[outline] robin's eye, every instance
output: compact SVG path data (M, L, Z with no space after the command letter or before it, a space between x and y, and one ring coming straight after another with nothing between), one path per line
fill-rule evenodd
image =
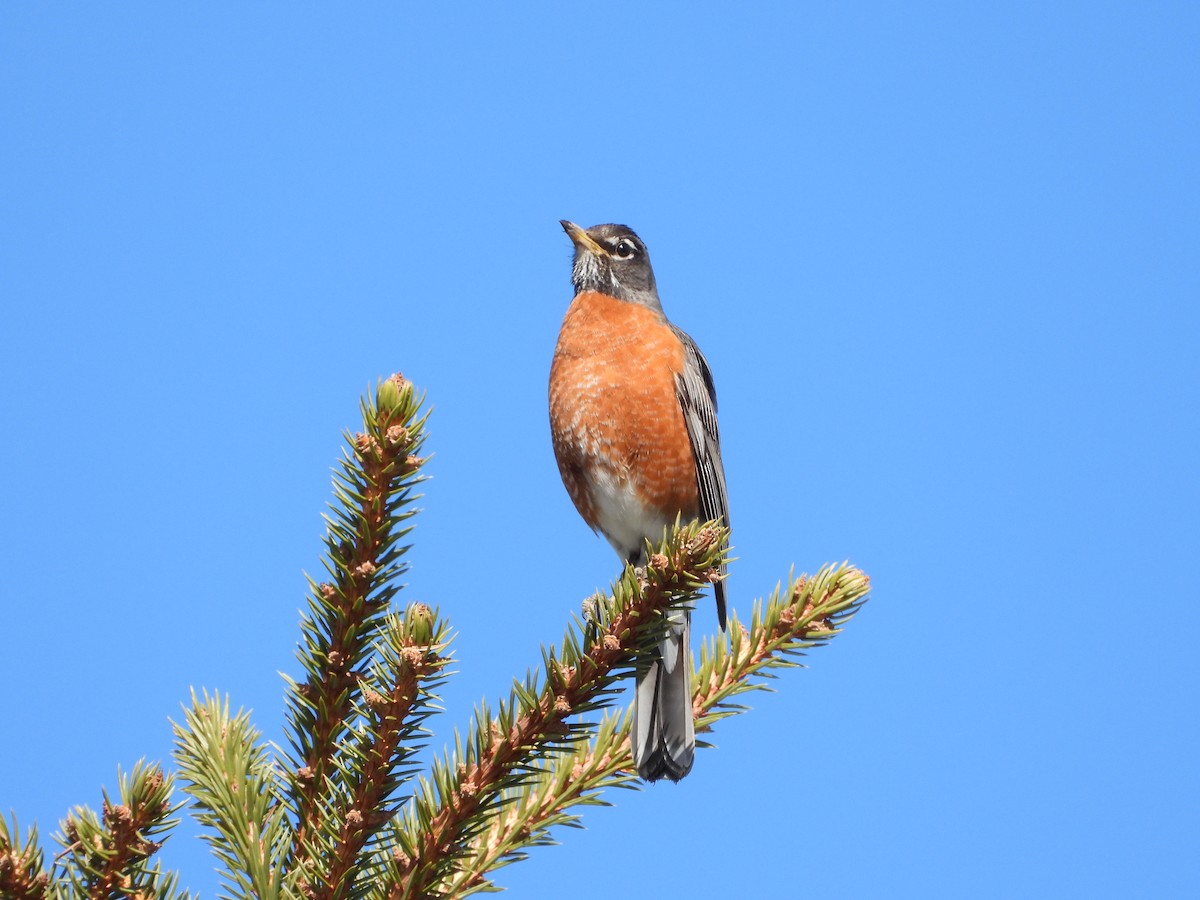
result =
M614 255L620 259L628 259L632 257L636 254L637 250L636 246L629 240L621 240L616 245L614 249Z

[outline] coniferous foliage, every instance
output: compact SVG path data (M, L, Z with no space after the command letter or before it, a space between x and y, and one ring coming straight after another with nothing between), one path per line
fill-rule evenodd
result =
M301 676L287 685L287 748L266 741L244 711L232 712L228 696L194 694L175 730L177 775L140 762L121 781L118 801L104 797L99 815L82 806L69 815L56 838L63 850L48 864L35 827L24 832L0 818L0 898L189 898L176 875L150 863L185 802L171 799L177 779L220 865L224 896L235 898L453 898L496 889L490 875L537 845L553 844L556 826L578 826L583 807L607 804L607 789L639 785L629 752L629 715L613 708L624 683L665 634L671 609L692 603L727 562L727 532L717 523L680 523L648 555L644 569L626 568L608 595L589 598L584 617L573 617L560 644L543 650L541 664L517 681L495 708L481 704L466 731L422 774L415 757L432 739L427 720L438 710L437 692L448 675L452 631L440 612L418 603L397 606L421 475L428 412L413 386L397 374L362 403L363 430L346 436L347 448L336 472L323 558L326 579L311 582L298 648ZM795 657L835 636L868 596L869 579L844 563L790 580L754 607L747 623L731 615L728 634L708 639L697 661L693 700L698 735L745 708L737 699L797 663Z
M14 816L10 826L0 819L0 897L4 900L38 900L45 898L160 898L164 900L186 900L191 896L178 888L179 875L164 872L149 861L178 819L173 817L180 805L172 802L172 779L157 766L139 761L128 775L119 772L119 799L114 803L105 791L99 816L86 806L76 807L62 823L61 832L54 837L62 849L48 869L35 826L22 837Z

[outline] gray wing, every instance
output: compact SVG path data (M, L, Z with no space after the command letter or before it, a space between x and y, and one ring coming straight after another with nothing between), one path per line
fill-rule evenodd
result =
M683 414L695 460L700 503L700 518L705 519L721 519L726 527L730 526L725 476L721 456L715 387L710 369L703 355L691 337L672 325L673 330L683 343L685 354L684 371L676 376L676 392ZM725 583L719 580L714 586L720 626L724 630L726 621ZM725 567L721 566L721 574L725 575Z

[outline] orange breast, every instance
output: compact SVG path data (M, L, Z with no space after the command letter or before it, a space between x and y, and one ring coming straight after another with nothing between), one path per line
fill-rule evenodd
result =
M593 527L608 531L597 520L598 509L590 490L600 474L606 482L631 486L645 505L661 512L665 522L681 513L686 520L697 516L699 504L693 455L676 394L675 376L684 369L683 346L660 314L645 307L587 291L577 296L566 313L553 359L549 393L551 426L555 453L565 486L584 519Z

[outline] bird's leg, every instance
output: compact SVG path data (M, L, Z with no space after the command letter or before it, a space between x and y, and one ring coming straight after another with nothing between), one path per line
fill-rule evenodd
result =
M600 632L605 628L603 612L604 607L602 595L596 594L585 599L582 604L582 616L586 623L585 640L588 645L594 644L599 640Z
M626 560L627 564L633 566L636 579L640 588L644 588L646 581L646 574L642 548L638 548L635 552L628 555Z

